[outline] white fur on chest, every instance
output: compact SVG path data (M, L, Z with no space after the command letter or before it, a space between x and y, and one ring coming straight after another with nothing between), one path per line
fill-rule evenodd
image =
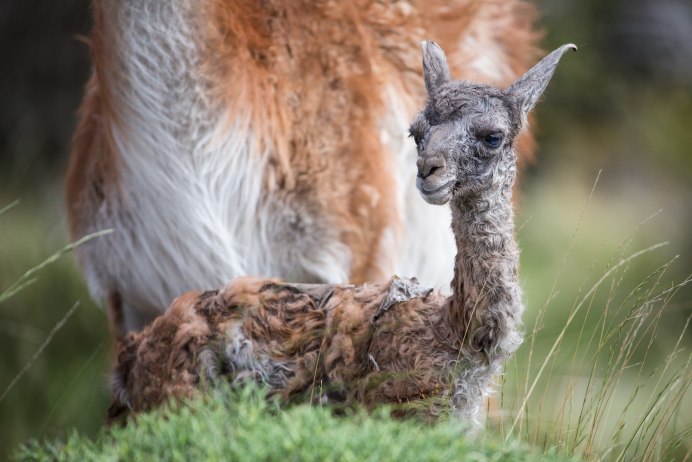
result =
M121 196L117 205L98 219L95 228L114 227L114 233L97 245L86 266L92 292L102 298L115 289L121 294L124 303L126 328L137 328L141 320L165 309L174 297L188 290L218 287L237 276L253 274L299 280L346 281L350 263L348 251L340 242L325 242L324 237L298 236L307 246L283 246L277 240L286 239L286 220L292 219L291 211L283 211L262 186L270 152L260 148L246 108L229 108L209 100L204 78L198 74L200 50L195 48L197 31L188 17L194 7L190 2L131 2L119 12L117 28L123 44L116 52L118 73L109 79L117 122L109 126L119 154ZM316 249L313 241L321 243Z
M411 98L390 86L386 91L384 100L388 109L382 122L381 137L383 144L394 153L397 170L395 174L397 202L404 227L404 231L398 249L398 256L396 274L405 277L416 277L423 286L436 288L447 294L450 293L450 285L453 275L456 246L451 228L451 213L449 207L432 206L423 200L415 185L417 172L416 161L417 154L415 145L412 140L407 138L409 126L415 110Z

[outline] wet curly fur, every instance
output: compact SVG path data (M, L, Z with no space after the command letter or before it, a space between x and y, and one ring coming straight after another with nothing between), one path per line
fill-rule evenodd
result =
M170 398L185 398L214 383L261 382L286 401L319 401L344 404L414 403L434 417L450 407L462 418L473 419L504 360L522 343L519 328L523 307L518 279L519 252L515 241L511 195L516 173L515 137L552 75L567 45L550 54L506 90L451 79L444 52L432 42L423 42L423 58L429 103L410 128L418 148L418 188L426 201L437 204L450 202L457 249L452 297L420 286L416 281L394 277L387 283L366 285L329 285L293 284L274 279L247 277L235 279L219 291L187 293L176 299L168 310L140 333L129 334L123 342L113 374L114 401L109 414L112 419L153 408Z

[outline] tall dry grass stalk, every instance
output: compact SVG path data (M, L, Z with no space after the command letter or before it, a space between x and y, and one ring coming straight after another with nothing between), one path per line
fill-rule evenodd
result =
M76 241L65 246L25 272L11 284L7 288L0 290L0 304L6 301L13 296L35 283L39 272L79 246L91 240L112 233L111 229L90 234ZM26 363L21 369L13 378L0 394L0 402L2 402L8 394L27 372L50 343L59 330L63 327L79 306L77 301L53 327L45 339ZM0 209L0 217L5 213L19 204L19 199Z
M639 260L658 252L667 243L660 243L635 251L631 250L634 231L622 241L603 269L597 271L595 260L556 334L544 331L546 314L553 309L562 269L567 265L584 214L594 189L585 204L566 252L545 302L537 313L533 326L527 326L528 335L523 351L508 363L499 396L499 407L507 412L489 410L488 426L508 439L520 436L534 445L557 448L561 453L579 455L588 460L632 461L673 460L686 452L689 457L692 422L689 410L684 409L689 399L688 393L692 377L692 355L685 349L691 315L673 333L660 321L681 289L692 281L692 274L675 283L666 277L677 256L671 258L655 270L642 276L637 274ZM689 305L681 307L692 313Z

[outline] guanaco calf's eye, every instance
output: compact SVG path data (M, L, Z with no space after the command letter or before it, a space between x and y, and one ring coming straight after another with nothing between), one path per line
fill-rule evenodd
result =
M501 144L503 137L502 133L498 132L493 132L495 133L490 133L485 135L483 138L483 142L488 146L492 148L496 148Z
M413 139L417 147L419 145L421 141L421 137L415 134L410 130L409 131L409 137Z

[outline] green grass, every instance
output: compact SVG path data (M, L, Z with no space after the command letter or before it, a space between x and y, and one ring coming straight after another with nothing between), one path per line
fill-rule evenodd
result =
M372 415L356 412L349 416L336 417L326 409L304 405L280 409L253 387L234 392L221 391L204 400L198 399L189 406L179 406L171 410L163 410L140 416L134 424L102 431L94 440L73 432L64 442L34 443L24 447L16 455L18 460L56 461L163 460L312 461L448 461L459 460L480 462L489 461L562 461L578 459L530 450L526 445L514 441L506 442L488 437L470 438L468 429L460 422L450 421L429 425L413 420L392 420L383 410Z

